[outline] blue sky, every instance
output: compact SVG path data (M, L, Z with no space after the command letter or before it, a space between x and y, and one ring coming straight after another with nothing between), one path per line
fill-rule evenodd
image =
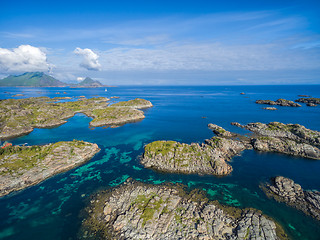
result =
M320 68L320 3L312 1L179 1L53 1L49 3L44 1L12 1L2 0L0 19L0 77L31 71L44 71L61 80L70 81L89 76L107 84L118 85L193 85L256 84L319 84Z

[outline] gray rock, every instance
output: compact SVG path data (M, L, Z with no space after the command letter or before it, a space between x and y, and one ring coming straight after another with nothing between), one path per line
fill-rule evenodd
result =
M283 232L282 237L286 236L280 226L277 225L258 211L254 209L246 209L242 210L230 207L223 207L217 202L210 202L200 193L196 189L187 194L181 186L149 185L137 182L128 179L124 184L96 197L87 209L89 217L83 221L83 226L79 235L88 239L180 239L200 239L204 240L215 239L280 239L276 232Z
M274 107L264 107L263 109L268 110L270 110L273 111L278 109Z
M301 125L297 124L285 124L277 122L273 122L266 124L261 123L257 122L258 123L250 123L244 126L240 126L247 129L254 133L251 139L251 143L254 149L261 151L277 152L292 155L315 159L320 159L320 132L308 129Z
M188 173L193 173L201 175L207 174L220 175L227 175L232 171L232 167L226 162L234 156L238 154L247 147L242 142L230 139L226 139L221 137L214 137L207 140L202 144L194 143L188 144L171 141L157 141L150 143L145 146L145 151L141 159L141 162L145 167L167 172Z
M299 210L303 211L304 213L309 215L320 221L320 191L313 191L303 190L299 184L294 183L294 181L288 178L282 176L278 176L273 178L270 185L269 183L261 187L267 195L276 199L277 201L284 202L290 206L294 207Z
M301 105L289 100L283 99L279 99L275 101L269 100L256 100L256 103L259 104L276 105L282 106L297 107L301 107Z

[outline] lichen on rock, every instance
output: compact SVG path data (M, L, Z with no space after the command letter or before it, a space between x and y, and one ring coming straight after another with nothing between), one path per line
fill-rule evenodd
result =
M91 200L91 204L86 208L87 216L83 223L82 228L79 234L79 238L86 239L168 239L256 239L288 239L282 228L271 219L263 215L260 211L253 209L239 209L231 207L222 206L217 202L210 202L200 190L194 190L188 193L184 190L183 186L173 185L154 185L141 183L128 179L125 183L118 187L98 194Z
M6 195L14 191L20 190L38 183L52 176L61 172L66 171L79 165L82 164L92 158L100 150L97 144L81 141L74 140L69 142L60 142L39 146L12 146L0 149L0 196Z

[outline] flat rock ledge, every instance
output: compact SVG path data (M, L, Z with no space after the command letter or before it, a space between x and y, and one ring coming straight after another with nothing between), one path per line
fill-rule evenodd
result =
M257 122L258 123L250 123L246 125L242 125L238 123L232 123L232 125L244 128L253 132L250 140L253 148L259 151L274 152L314 159L320 159L320 132L308 129L301 125L297 124L285 124L277 122L273 122L266 124L261 123Z
M301 105L292 101L284 99L279 99L275 101L269 100L256 100L255 104L256 103L259 104L276 105L282 106L297 107L301 107Z
M261 186L261 187L267 196L271 197L280 202L283 202L290 206L302 211L306 214L311 216L319 221L320 221L320 191L315 191L303 190L301 186L290 179L282 176L278 176L270 180L271 184L267 183L267 184Z
M14 191L17 191L37 184L54 175L71 169L84 163L92 158L100 149L97 144L75 140L68 142L61 142L40 146L12 146L1 149L0 160L0 197L8 194Z
M275 239L287 239L287 236L281 227L269 218L263 215L260 211L253 209L239 209L220 205L217 201L213 202L209 202L199 190L194 190L188 193L184 190L182 186L174 185L151 185L138 182L128 179L124 184L105 192L101 192L92 198L91 203L86 209L86 216L79 234L79 239L152 239L156 240L179 239L197 239L201 240L218 239L266 239L270 240Z
M230 139L219 137L214 137L201 144L196 143L186 144L173 141L157 141L150 143L145 146L144 153L141 159L141 163L147 168L150 168L165 172L180 173L206 175L213 175L222 176L227 175L232 172L232 167L227 162L234 156L238 154L247 147L242 142Z

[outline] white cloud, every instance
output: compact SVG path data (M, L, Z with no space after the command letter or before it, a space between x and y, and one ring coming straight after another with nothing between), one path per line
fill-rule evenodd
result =
M75 54L84 56L83 57L83 60L80 66L85 68L88 70L94 70L99 71L101 68L101 66L99 62L98 61L99 56L90 49L87 48L83 49L77 47L74 51Z
M228 45L216 43L205 43L201 44L197 43L183 44L176 43L156 48L114 48L102 53L101 54L101 61L105 70L159 70L163 71L170 70L193 70L216 71L271 70L298 69L319 69L320 65L319 58L319 53L308 51L302 51L298 49L284 49L281 45L275 44Z
M77 81L81 82L82 81L86 78L82 77L77 77Z
M20 45L19 47L11 50L4 48L0 48L0 70L6 72L12 72L33 71L46 71L50 70L53 66L47 62L47 58L45 52L39 48L28 45Z

